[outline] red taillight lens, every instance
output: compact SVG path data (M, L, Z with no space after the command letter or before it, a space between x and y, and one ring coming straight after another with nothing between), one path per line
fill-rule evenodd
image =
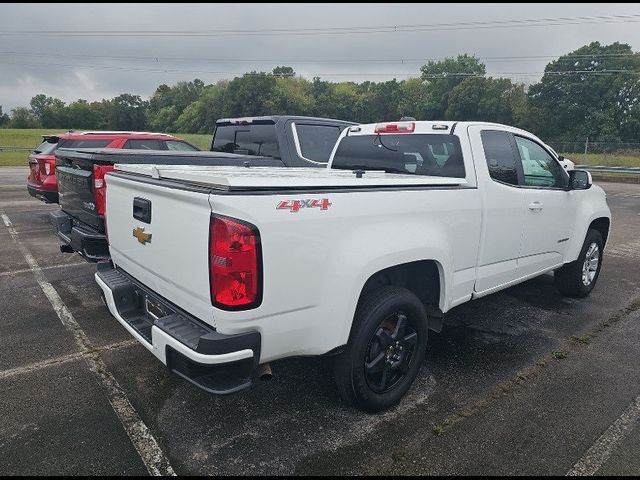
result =
M377 124L375 128L374 133L411 133L415 131L415 122L403 122L401 123L387 123Z
M94 179L94 192L96 212L100 215L104 215L106 210L106 186L104 176L109 172L114 170L113 165L94 165L93 173Z
M51 160L52 159L46 159L44 165L45 174L49 176L54 174L55 172L55 159Z
M259 232L254 225L237 219L215 215L211 217L209 260L211 296L212 304L217 307L228 310L252 308L258 306L261 301L261 249Z
M37 161L38 168L37 169L38 179L42 182L41 178L43 175L47 175L46 171L46 167L47 163L44 159L40 158Z

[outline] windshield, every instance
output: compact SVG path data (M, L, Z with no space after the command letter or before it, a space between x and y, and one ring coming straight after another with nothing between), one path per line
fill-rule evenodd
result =
M261 156L267 156L280 159L280 155L274 122L267 124L229 125L218 125L215 131L213 140L212 151L250 155Z
M57 145L57 141L51 142L47 140L44 140L34 151L35 153L42 154L49 154L53 153L56 149L58 144Z
M338 146L332 164L332 168L341 169L383 170L387 172L396 173L463 178L465 174L463 159L459 139L455 135L441 134L380 134L376 135L361 135L344 137Z

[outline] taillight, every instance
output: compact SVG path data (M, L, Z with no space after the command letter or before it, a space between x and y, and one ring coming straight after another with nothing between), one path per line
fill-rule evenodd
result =
M37 161L38 165L38 172L39 176L46 174L46 168L47 162L43 159L39 158Z
M400 123L385 123L377 124L375 128L374 133L410 133L414 132L415 128L415 122L402 122Z
M106 173L114 170L114 165L94 165L93 173L95 205L96 211L99 215L104 215L106 210L106 190L105 177Z
M44 167L45 172L46 176L53 175L55 171L55 160L45 160Z
M211 217L209 244L209 260L211 299L213 305L221 309L230 310L246 309L255 307L260 304L262 295L261 248L259 232L254 225L237 219L215 215Z

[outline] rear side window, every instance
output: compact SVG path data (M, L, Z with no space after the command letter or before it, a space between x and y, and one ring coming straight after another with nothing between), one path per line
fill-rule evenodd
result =
M230 125L218 125L215 131L213 143L212 147L212 151L260 156L267 156L280 159L280 155L274 123L268 124Z
M163 143L161 140L147 139L131 139L126 142L124 146L125 149L144 150L166 150L166 148L163 148Z
M166 149L170 151L198 151L198 149L188 143L181 141L165 141Z
M481 132L481 137L486 160L491 178L497 181L511 185L518 185L517 160L512 144L511 136L508 132L500 131L485 130Z
M465 172L460 143L457 136L445 134L380 134L378 135L367 135L347 136L340 141L333 160L332 168L345 169L383 170L387 172L408 174L464 178Z
M59 143L55 142L43 141L35 150L36 153L45 154L49 154L53 153L56 149Z
M295 127L300 147L300 152L303 158L316 162L327 163L337 140L341 132L340 128L333 126L320 125L298 124L296 122Z
M61 140L59 146L61 148L73 148L77 149L92 148L104 148L114 140L86 140L82 139L80 140Z

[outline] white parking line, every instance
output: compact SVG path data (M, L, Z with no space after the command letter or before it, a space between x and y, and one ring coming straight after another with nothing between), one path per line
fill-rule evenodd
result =
M91 371L95 373L106 392L108 400L145 465L150 475L175 475L174 470L146 425L141 419L128 399L124 391L100 357L96 355L87 355L85 359ZM7 215L3 211L0 215L12 238L28 264L43 292L51 304L64 327L72 334L81 354L95 350L87 336L64 303L55 289L47 280L42 270L35 259L24 245L20 241L17 233Z
M571 476L594 475L602 466L607 460L615 449L627 435L637 426L638 420L640 420L640 396L638 396L629 406L625 411L596 441L565 476Z
M0 380L41 370L49 367L61 365L82 359L88 355L97 355L99 352L140 345L136 340L128 340L98 348L91 352L78 352L45 360L27 365L0 371Z
M42 271L48 270L68 267L85 266L91 266L91 264L85 261L86 262L78 262L54 265L44 267L40 267ZM22 269L11 271L1 272L0 277L7 276L11 276L29 272L32 272L31 268L26 269Z

